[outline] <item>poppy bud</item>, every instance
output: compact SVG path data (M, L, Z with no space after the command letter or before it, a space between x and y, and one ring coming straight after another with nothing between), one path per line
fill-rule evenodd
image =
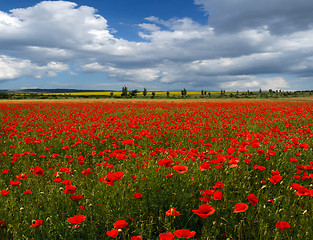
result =
M50 217L47 217L46 220L46 222L50 223L51 222L52 222Z

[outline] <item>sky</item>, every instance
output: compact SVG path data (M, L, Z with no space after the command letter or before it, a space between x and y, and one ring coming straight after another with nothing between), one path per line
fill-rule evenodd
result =
M96 90L121 90L124 85L130 89L164 91L171 90L218 91L222 89L227 91L266 90L313 90L313 0L264 0L260 1L242 0L91 0L70 1L0 0L0 89L57 88Z

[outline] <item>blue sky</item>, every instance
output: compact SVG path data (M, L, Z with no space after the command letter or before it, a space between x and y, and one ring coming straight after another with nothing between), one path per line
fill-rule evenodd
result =
M313 8L313 2L309 0L294 1L290 0L265 0L256 2L249 0L148 0L130 0L58 1L34 1L0 0L0 89L41 88L65 88L111 90L120 90L124 85L130 89L167 90L179 90L184 88L192 90L256 90L260 89L302 90L313 89Z

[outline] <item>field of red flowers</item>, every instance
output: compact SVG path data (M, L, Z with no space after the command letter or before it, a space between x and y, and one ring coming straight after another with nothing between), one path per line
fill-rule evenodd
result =
M0 239L118 239L145 240L164 239L309 239L313 232L313 184L313 158L312 149L313 103L288 102L92 102L0 102Z

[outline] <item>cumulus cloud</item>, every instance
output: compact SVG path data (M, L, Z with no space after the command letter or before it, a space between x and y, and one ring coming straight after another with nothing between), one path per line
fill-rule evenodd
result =
M44 76L53 77L57 75L57 73L62 72L68 70L68 66L62 63L54 62L50 62L45 65L37 65L30 62L32 61L14 58L2 55L0 55L0 80L9 80L16 79L22 76L28 76L36 78L40 78Z
M100 72L106 73L109 78L136 84L154 83L159 84L175 84L176 88L187 86L196 89L203 88L210 89L258 89L295 88L296 79L300 77L309 83L313 72L313 31L312 20L313 3L306 1L279 0L275 1L265 0L257 3L246 0L235 1L195 0L209 16L209 24L201 24L188 17L183 18L161 19L156 16L146 17L142 23L138 23L140 41L131 41L113 36L115 31L104 16L97 14L97 10L88 6L79 6L75 3L64 1L44 1L28 8L14 9L7 13L0 11L0 80L16 79L23 76L39 78L46 76L52 77L63 71L73 72L71 65L78 66L77 74L81 71L89 74Z

